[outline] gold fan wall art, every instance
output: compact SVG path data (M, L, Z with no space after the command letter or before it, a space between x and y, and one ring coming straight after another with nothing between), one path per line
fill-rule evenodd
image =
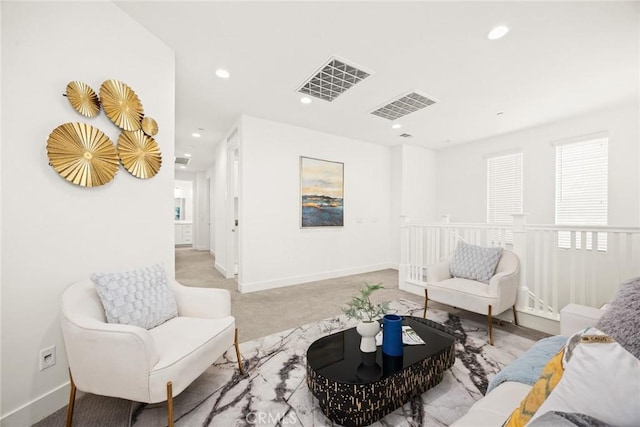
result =
M96 93L89 85L79 81L71 81L66 88L66 96L73 108L79 113L87 117L94 117L100 112L100 102Z
M143 132L149 136L155 136L158 132L158 127L157 123L153 118L149 117L144 117L142 120L141 125Z
M57 127L50 135L47 142L47 153L52 167L66 180L78 185L88 187L93 187L105 184L114 178L119 168L116 148L106 135L98 129L85 123L66 123Z
M139 99L135 93L129 86L122 82L115 80L107 80L100 86L100 98L105 113L114 124L126 131L134 131L140 129L143 115L143 108Z
M127 171L136 177L143 179L151 178L157 174L161 166L162 161L159 147L155 140L146 134L141 130L131 132L127 131L123 131L118 139L118 153L121 162Z

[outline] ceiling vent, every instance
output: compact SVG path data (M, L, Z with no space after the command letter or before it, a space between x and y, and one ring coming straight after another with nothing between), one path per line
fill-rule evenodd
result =
M412 135L407 133L403 133L399 135L400 137L407 138L411 138L414 136Z
M372 114L392 121L429 106L435 103L436 101L415 92L411 92L371 112Z
M298 92L331 102L344 92L371 75L371 72L362 70L362 69L334 56L333 56L313 75L302 84Z
M180 165L188 165L190 158L184 157L175 157L175 164Z

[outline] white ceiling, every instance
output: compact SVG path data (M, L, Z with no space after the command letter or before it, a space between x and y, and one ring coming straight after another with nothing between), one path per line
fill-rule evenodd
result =
M176 157L189 153L193 156L187 171L205 170L213 161L213 149L242 113L389 146L405 142L435 149L518 130L594 110L639 96L640 2L394 2L233 2L125 1L117 4L175 51L176 64ZM316 99L309 105L300 104L297 88L333 54L374 72L371 76L330 103ZM440 102L401 119L401 130L390 129L391 122L368 113L386 102L413 89ZM502 40L490 41L485 35L497 24L507 24L511 30ZM214 72L221 66L231 71L231 79L217 79ZM409 140L397 136L404 131L415 136ZM190 136L200 128L204 129L199 140Z

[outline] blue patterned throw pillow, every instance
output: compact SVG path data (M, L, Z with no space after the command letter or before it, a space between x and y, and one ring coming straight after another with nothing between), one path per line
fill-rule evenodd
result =
M450 263L450 272L452 276L462 278L479 281L485 283L489 283L490 278L494 275L497 265L502 255L503 248L499 247L485 247L459 242Z
M131 325L149 329L159 325L172 318L177 316L177 306L173 292L168 282L164 268L160 263L152 266L126 272L108 273L94 273L90 277L95 286L105 311L107 322Z

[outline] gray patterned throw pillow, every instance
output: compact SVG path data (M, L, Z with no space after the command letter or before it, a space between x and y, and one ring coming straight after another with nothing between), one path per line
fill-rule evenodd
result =
M450 272L453 277L463 278L488 283L490 279L494 274L498 263L502 254L503 248L499 247L485 247L459 242L450 263Z
M90 276L95 286L105 311L106 318L109 323L115 323L132 325L150 329L172 318L177 316L177 307L174 295L166 276L164 268L160 263L152 266L126 272L108 273L95 273Z

